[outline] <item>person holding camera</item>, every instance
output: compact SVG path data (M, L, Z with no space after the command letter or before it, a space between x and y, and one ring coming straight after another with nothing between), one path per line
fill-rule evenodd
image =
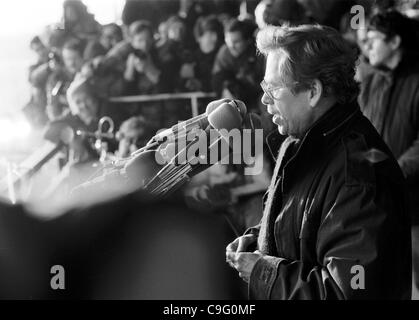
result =
M199 18L196 23L194 29L194 34L196 42L198 46L192 53L192 61L184 61L184 62L179 70L181 91L202 91L209 92L213 91L212 84L212 70L217 53L224 41L223 26L218 17L214 15Z
M157 91L157 86L160 79L160 71L155 60L153 52L154 50L154 45L153 32L150 24L146 21L135 21L130 27L130 43L133 50L129 54L126 61L126 65L124 73L124 78L127 83L127 94L142 94L153 93Z
M66 93L67 89L77 73L80 72L84 63L83 54L84 46L83 42L75 38L73 38L66 41L61 50L54 48L51 49L48 55L48 61L31 71L30 82L32 86L45 93L46 103L46 112L49 122L66 115L69 109L66 97Z
M251 110L256 111L262 92L258 84L263 79L264 65L264 58L260 55L256 55L256 49L254 45L254 33L257 26L251 21L247 20L241 21L237 19L233 19L225 26L225 43L217 53L212 71L212 86L217 95L223 98L238 99L243 101Z

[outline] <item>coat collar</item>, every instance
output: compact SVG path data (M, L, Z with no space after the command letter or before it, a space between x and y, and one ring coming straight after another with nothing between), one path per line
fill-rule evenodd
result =
M314 123L301 140L301 146L306 145L310 141L314 142L314 143L322 141L326 147L334 140L335 134L345 127L346 124L357 115L362 115L357 101L354 101L346 105L336 104L323 115L319 120ZM280 135L276 129L267 135L266 141L273 158L276 159L278 154L279 149L284 140L295 140L295 138L287 137Z

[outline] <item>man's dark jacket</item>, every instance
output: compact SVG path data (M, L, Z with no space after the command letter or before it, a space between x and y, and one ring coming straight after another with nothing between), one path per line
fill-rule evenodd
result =
M357 103L346 105L336 105L314 124L301 140L289 137L282 143L265 205L264 214L260 225L247 231L258 234L258 249L265 255L257 261L250 276L249 295L251 299L410 299L411 289L411 263L410 222L406 209L403 174L392 154L370 122L363 116Z

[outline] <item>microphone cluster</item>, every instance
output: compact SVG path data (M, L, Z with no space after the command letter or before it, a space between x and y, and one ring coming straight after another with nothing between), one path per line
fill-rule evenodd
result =
M132 153L130 157L113 162L111 171L114 176L116 171L131 189L144 189L156 197L164 197L177 190L186 183L195 175L205 170L214 164L232 155L235 151L230 142L230 133L234 133L242 137L243 127L249 124L253 132L260 127L260 121L256 115L247 113L246 105L239 100L222 99L210 103L207 107L206 112L198 116L179 123L170 128L157 133L144 147ZM100 181L106 182L106 177ZM239 152L242 157L242 149Z

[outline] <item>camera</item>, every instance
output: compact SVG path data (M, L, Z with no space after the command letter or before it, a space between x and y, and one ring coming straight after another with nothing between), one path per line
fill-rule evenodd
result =
M135 56L139 58L141 60L146 60L147 58L147 54L143 51L139 49L135 49L137 50L133 50L135 51L133 52Z
M54 63L58 65L59 63L60 65L62 61L61 60L60 54L56 51L54 50L48 53L48 59L49 61L53 61Z

